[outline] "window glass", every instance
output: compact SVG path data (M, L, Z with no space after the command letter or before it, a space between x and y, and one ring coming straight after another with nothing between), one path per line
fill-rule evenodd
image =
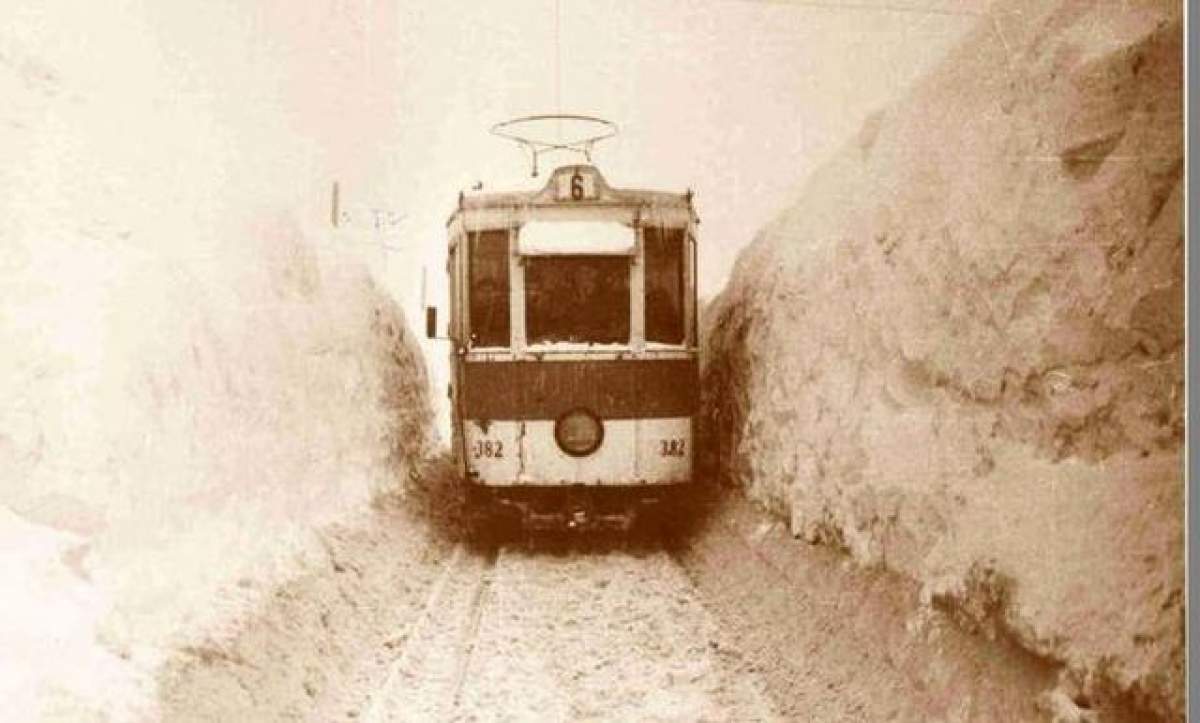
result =
M645 336L647 341L672 344L682 344L685 338L684 317L684 230L676 228L645 227L643 231L645 258Z
M469 315L470 335L473 346L490 346L507 347L510 342L509 291L509 251L507 230L491 230L470 234L469 280Z
M630 306L629 289L630 259L623 256L578 255L574 256L530 256L525 258L526 316L526 330L529 343L571 342L580 343L628 343L630 330Z

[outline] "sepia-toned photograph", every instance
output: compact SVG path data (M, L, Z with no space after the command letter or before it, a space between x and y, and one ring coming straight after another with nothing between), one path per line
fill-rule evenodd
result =
M16 723L582 721L1178 723L1188 719L1186 348L1185 4L1174 0L248 0L241 2L6 0L0 32L0 672L0 721Z

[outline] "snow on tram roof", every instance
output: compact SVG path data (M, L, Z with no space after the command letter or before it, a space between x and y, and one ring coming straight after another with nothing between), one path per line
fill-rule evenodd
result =
M521 226L518 239L518 252L522 255L573 255L582 254L605 255L631 255L635 253L636 237L632 227L616 221L546 221L532 220Z

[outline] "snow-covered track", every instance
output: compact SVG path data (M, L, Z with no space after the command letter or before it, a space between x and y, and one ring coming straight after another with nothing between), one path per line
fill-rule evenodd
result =
M462 687L467 676L482 610L486 602L496 560L500 552L496 548L478 553L459 543L447 559L441 575L431 588L421 614L414 620L405 634L400 654L390 668L385 682L373 696L363 716L365 722L421 720L446 720L452 718L459 702Z

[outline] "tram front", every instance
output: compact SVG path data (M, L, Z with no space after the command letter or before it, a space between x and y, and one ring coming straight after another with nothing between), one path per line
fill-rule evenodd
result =
M455 455L467 485L468 507L477 523L508 512L530 528L628 527L648 505L669 509L691 495L694 421L698 399L695 215L689 194L610 188L594 166L578 165L558 168L544 187L535 192L463 196L449 223L454 435Z

